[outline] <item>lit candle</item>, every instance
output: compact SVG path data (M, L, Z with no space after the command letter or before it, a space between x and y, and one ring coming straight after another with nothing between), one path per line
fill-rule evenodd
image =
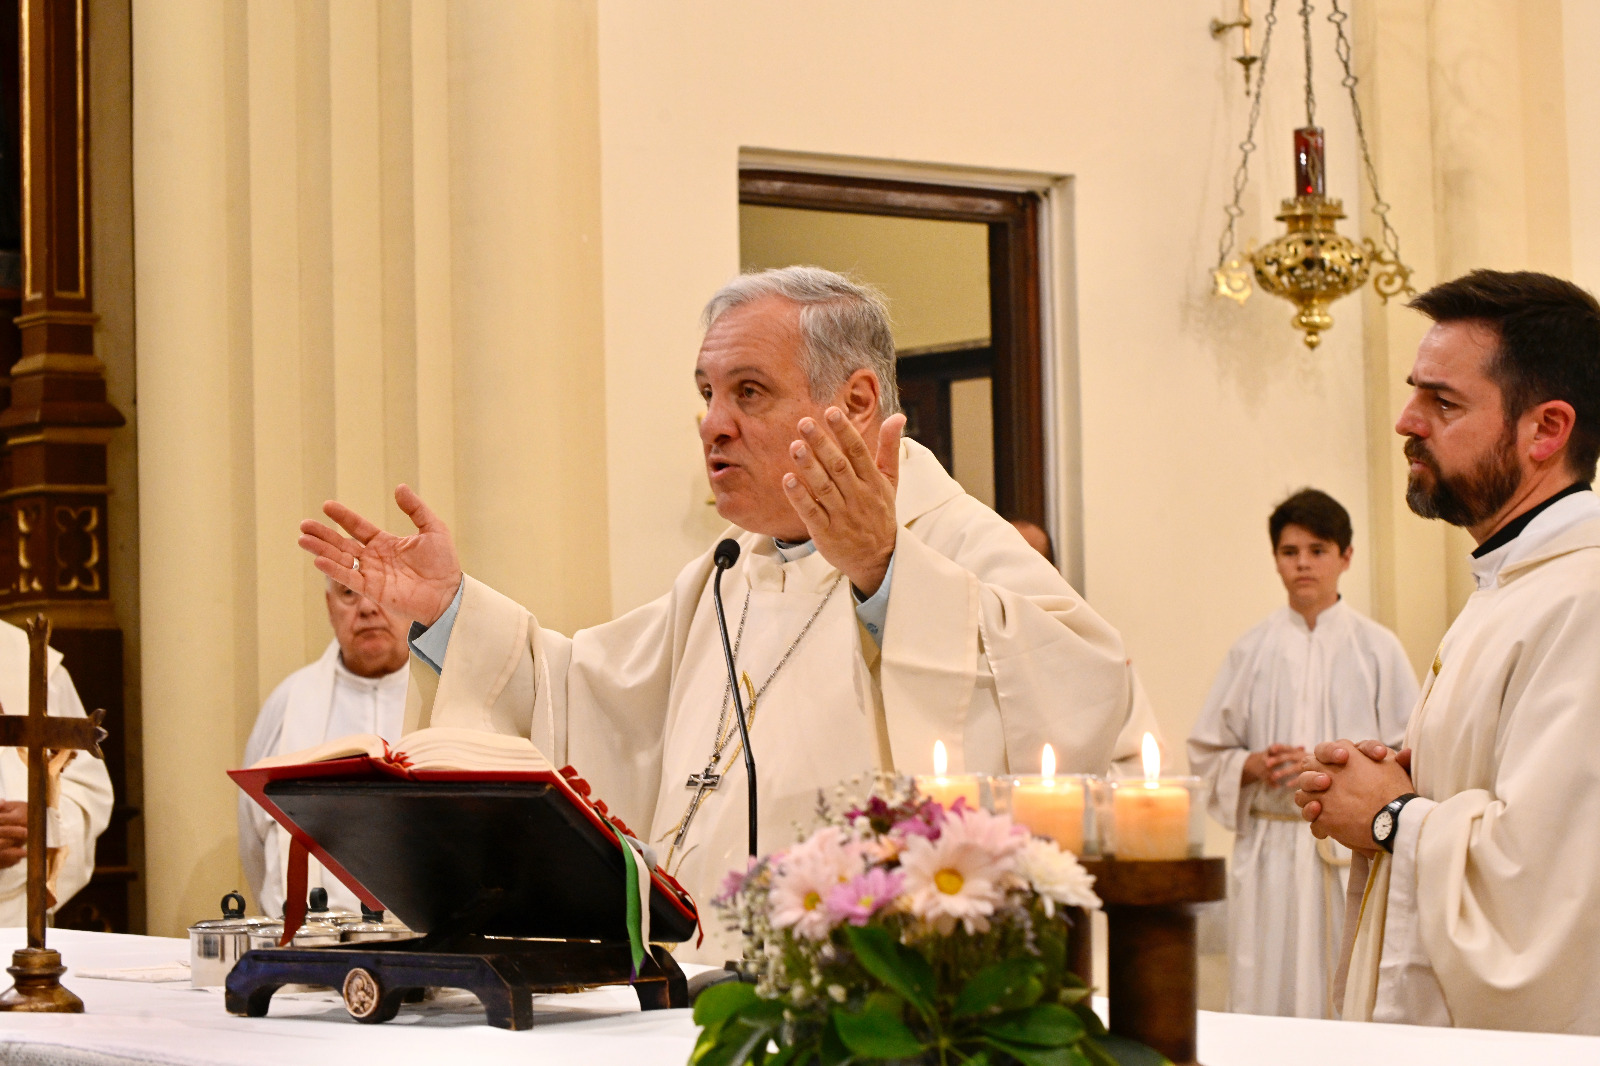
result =
M1295 167L1296 171L1296 195L1301 197L1324 196L1325 184L1324 147L1323 129L1319 127L1304 127L1294 130Z
M1127 860L1166 860L1187 858L1189 851L1190 791L1182 784L1163 785L1160 779L1160 750L1152 734L1146 732L1141 750L1146 779L1141 783L1129 782L1119 783L1113 794L1113 810L1116 858Z
M1083 781L1081 777L1055 778L1056 758L1052 746L1048 743L1043 746L1040 777L1036 778L1020 777L1013 782L1011 792L1011 813L1014 821L1026 826L1033 834L1050 838L1063 849L1078 855L1083 854L1084 834L1084 796Z
M981 805L980 777L974 774L948 775L948 753L942 741L935 741L933 756L934 776L920 776L915 780L920 791L949 809L958 797L965 797L968 809L978 809Z

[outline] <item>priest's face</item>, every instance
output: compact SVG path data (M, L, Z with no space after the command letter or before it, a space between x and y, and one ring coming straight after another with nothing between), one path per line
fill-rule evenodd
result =
M363 677L378 677L395 671L405 664L409 654L407 642L408 622L390 614L374 601L330 579L326 595L329 618L339 644L343 663L351 672Z
M1407 438L1403 451L1409 462L1406 500L1413 511L1424 518L1437 518L1471 530L1491 524L1523 484L1524 471L1517 450L1517 422L1505 416L1501 389L1488 372L1498 341L1495 331L1478 321L1436 323L1421 343L1409 382L1415 390L1397 422L1395 430Z
M1319 537L1309 529L1295 524L1288 524L1280 532L1274 552L1276 566L1289 597L1290 606L1301 612L1326 609L1337 601L1339 579L1349 569L1353 548L1340 549L1336 542Z
M811 397L797 305L779 297L765 297L730 309L714 320L701 345L695 372L696 384L707 406L700 430L709 481L720 517L744 529L789 541L807 540L809 533L782 490L782 477L795 469L789 446L799 437L798 422L807 415L821 424L827 404ZM858 430L866 434L875 426L876 392L872 393L870 413L863 404L839 403Z

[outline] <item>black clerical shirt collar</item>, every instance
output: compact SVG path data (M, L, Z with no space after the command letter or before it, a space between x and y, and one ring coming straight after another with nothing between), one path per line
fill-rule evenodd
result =
M1472 552L1472 557L1476 559L1481 558L1509 543L1522 533L1532 520L1560 499L1591 488L1590 483L1580 481L1571 485L1514 518Z

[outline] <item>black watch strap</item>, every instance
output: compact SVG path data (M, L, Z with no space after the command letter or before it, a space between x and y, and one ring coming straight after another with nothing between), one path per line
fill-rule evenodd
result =
M1394 843L1398 834L1398 819L1404 806L1412 800L1418 798L1418 794L1413 792L1398 797L1384 806L1373 819L1372 836L1375 843L1392 854L1394 850Z

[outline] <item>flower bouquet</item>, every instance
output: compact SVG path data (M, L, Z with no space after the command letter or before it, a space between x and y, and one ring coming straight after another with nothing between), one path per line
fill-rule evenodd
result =
M1001 816L956 801L948 810L901 778L876 780L866 800L819 806L822 826L789 850L751 861L748 871L732 873L714 904L732 927L743 931L748 982L730 982L709 987L696 1002L694 1019L702 1028L690 1066L827 1066L887 1060L971 1066L1125 1066L1166 1061L1148 1047L1108 1034L1088 1004L1089 987L1067 968L1068 908L1098 909L1092 878L1072 855Z

